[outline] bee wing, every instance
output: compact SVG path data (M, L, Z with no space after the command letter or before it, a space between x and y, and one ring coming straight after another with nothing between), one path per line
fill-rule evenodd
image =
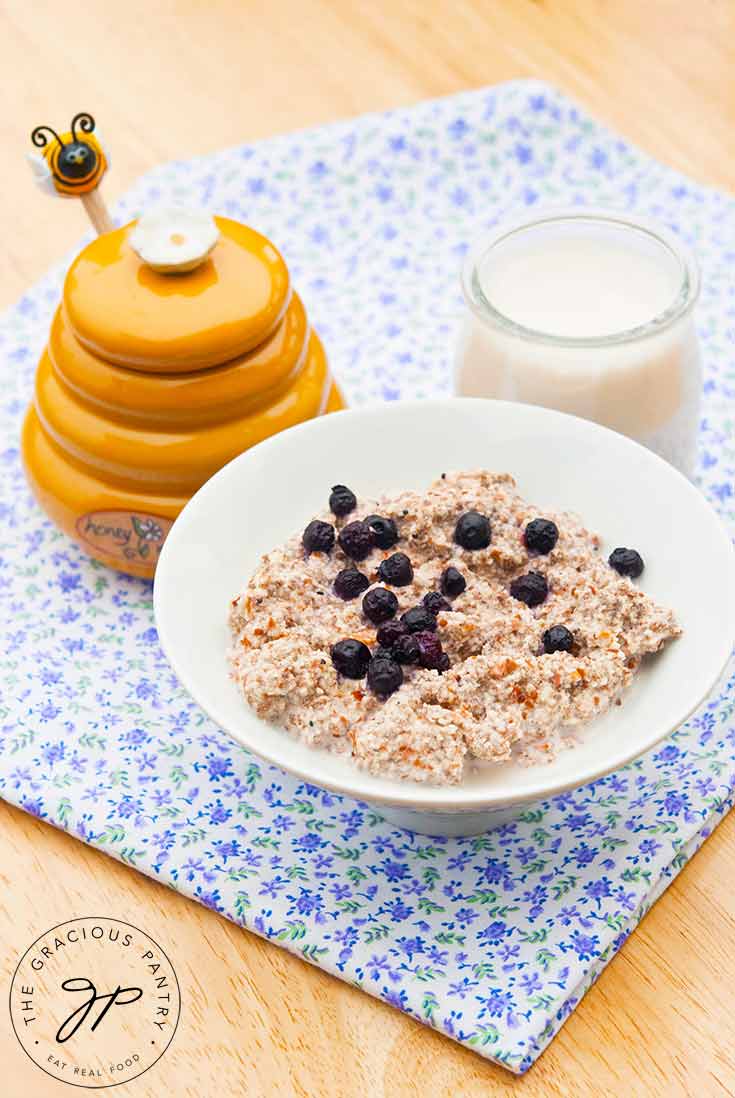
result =
M46 193L54 196L58 196L51 172L44 157L40 155L31 153L26 153L26 158L29 164L36 183L40 189Z

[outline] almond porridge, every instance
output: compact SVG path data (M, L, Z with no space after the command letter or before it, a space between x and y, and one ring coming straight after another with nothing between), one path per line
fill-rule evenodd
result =
M376 501L360 500L343 484L332 489L328 509L284 545L267 554L230 608L232 671L246 701L260 717L283 727L306 743L344 753L375 775L441 784L459 783L468 762L500 763L513 757L530 764L554 757L560 748L571 745L570 730L595 718L620 700L644 658L681 633L672 611L659 606L634 585L644 566L637 551L618 547L607 559L599 552L600 540L573 514L540 510L519 496L512 476L481 471L444 474L424 492L408 491Z

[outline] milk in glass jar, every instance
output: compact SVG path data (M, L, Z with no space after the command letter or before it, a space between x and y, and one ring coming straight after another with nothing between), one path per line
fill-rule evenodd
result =
M700 287L697 262L682 242L663 228L620 212L584 208L550 211L532 220L500 227L469 253L463 272L463 291L470 310L463 324L456 360L456 388L459 395L492 397L542 405L594 420L646 445L689 476L695 463L701 380L700 350L692 315Z

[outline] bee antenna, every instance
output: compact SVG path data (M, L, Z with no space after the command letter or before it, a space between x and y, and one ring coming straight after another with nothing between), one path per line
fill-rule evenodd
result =
M76 114L72 120L70 127L73 141L77 141L76 127L79 125L80 130L84 133L88 134L93 132L95 128L95 121L92 115L84 111Z
M45 132L50 133L62 149L64 144L61 138L53 128L45 125L35 127L31 134L31 140L34 146L39 148L43 148L47 145L49 140Z

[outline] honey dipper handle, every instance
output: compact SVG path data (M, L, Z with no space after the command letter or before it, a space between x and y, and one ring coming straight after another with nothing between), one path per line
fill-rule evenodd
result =
M90 220L97 233L101 234L113 231L115 227L98 188L79 195Z

